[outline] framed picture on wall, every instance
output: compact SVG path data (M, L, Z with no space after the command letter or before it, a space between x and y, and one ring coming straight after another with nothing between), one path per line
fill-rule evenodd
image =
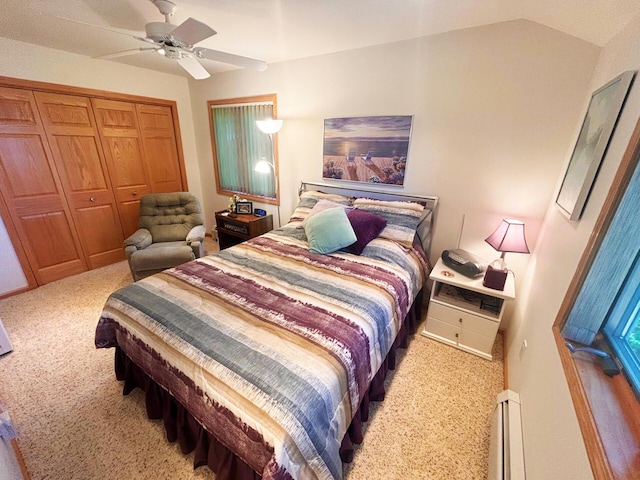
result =
M614 130L636 71L627 71L612 80L597 90L593 94L560 190L556 199L556 203L565 214L572 220L579 220L582 214Z
M323 165L323 178L349 181L403 186L405 177L412 126L412 116L369 116L365 117L330 118L324 120Z

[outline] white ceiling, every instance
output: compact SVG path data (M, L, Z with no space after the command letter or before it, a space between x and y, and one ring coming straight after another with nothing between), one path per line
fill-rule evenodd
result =
M191 16L213 27L219 33L196 45L259 59L271 63L403 40L470 27L517 19L529 19L600 46L605 44L631 20L637 21L640 14L640 0L172 0L179 6L171 21L177 25ZM66 21L58 16L106 28L125 29L144 37L144 25L150 21L163 21L163 17L149 0L1 0L0 36L93 57L146 45L126 35ZM174 62L152 52L148 52L109 60L187 76ZM213 73L237 67L203 60L206 69Z

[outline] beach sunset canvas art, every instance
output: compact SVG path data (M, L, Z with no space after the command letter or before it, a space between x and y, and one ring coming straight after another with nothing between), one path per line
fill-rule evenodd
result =
M371 116L363 117L329 118L324 120L323 165L323 178L370 183L376 183L402 186L404 182L412 125L412 116Z

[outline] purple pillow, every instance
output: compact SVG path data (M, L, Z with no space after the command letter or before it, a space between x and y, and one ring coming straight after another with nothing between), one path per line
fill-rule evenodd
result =
M346 214L357 237L357 241L346 248L348 252L358 255L360 255L368 243L377 237L387 224L387 220L378 215L361 210L353 209Z

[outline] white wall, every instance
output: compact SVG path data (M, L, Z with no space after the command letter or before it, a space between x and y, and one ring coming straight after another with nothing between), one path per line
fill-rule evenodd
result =
M525 220L528 240L533 246L575 131L576 119L581 116L599 49L587 43L532 22L514 21L363 49L271 65L265 72L233 71L190 85L208 226L214 225L213 211L226 207L227 199L216 195L206 100L277 93L279 117L285 121L278 138L283 219L288 218L296 201L295 192L300 180L321 181L323 120L329 117L392 114L414 115L414 120L404 192L437 195L441 200L431 258L435 259L443 249L456 247L464 214L465 226L461 246L491 260L499 255L483 241L505 216ZM519 283L530 256L509 254L506 261L515 272Z
M580 222L570 222L551 201L538 238L524 284L528 295L521 297L507 336L509 375L509 386L521 394L528 480L540 480L555 478L583 480L593 478L583 446L576 441L580 433L560 361L554 342L551 328L597 219L640 113L640 86L636 77L597 179ZM590 87L590 93L625 71L640 69L640 19L637 18L602 50ZM573 119L576 136L582 121L582 116ZM521 354L520 347L526 338L529 347ZM564 171L572 152L568 150L565 156ZM590 94L584 100L583 111L587 109ZM559 175L556 184L558 189L562 179Z
M6 39L0 37L0 75L4 76L136 95L173 100L177 102L188 185L191 192L202 198L201 184L194 135L188 80L183 77L156 72L104 60L95 60L87 57ZM5 235L0 240L0 251L7 252L7 264L11 266L9 272L3 271L3 275L13 278L19 278L23 275L11 244ZM0 294L8 292L26 285L26 280L23 285L0 286Z
M18 258L13 248L5 225L0 217L0 246L7 245L11 248L4 248L0 247L0 265L2 265L3 275L0 276L0 293L15 291L24 288L28 286L28 282L23 272ZM4 274L4 272L11 272L11 274Z

